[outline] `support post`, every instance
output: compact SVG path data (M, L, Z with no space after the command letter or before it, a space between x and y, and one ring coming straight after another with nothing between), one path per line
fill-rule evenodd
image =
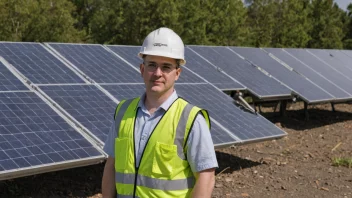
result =
M306 102L304 102L304 106L305 120L308 121L309 119L308 107L308 103Z
M287 114L286 113L287 101L285 100L281 101L280 102L280 116L283 117Z
M333 112L335 112L335 110L334 103L331 103L331 107Z

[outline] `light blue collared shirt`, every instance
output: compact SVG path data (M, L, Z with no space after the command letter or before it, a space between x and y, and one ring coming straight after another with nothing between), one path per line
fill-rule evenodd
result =
M187 159L193 172L200 172L200 171L212 168L217 168L218 166L213 143L210 133L209 129L203 116L201 114L197 115L197 116L191 129L187 143L188 148L187 153ZM137 115L135 127L135 132L134 136L137 165L139 166L142 154L151 133L163 115L178 97L178 96L175 90L172 95L151 115L144 105L145 98L145 94L143 94L139 102ZM104 150L110 157L114 157L114 148L115 138L117 138L117 133L115 123L113 123L110 129L109 134L105 142Z

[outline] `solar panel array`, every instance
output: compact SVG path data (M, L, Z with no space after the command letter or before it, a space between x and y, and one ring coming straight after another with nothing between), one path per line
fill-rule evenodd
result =
M0 91L15 91L26 90L30 90L11 72L1 61L0 64Z
M310 103L319 102L330 101L334 99L334 97L310 81L294 72L289 70L269 56L266 52L258 48L246 48L232 47L230 48L239 54L244 57L253 64L257 66L262 68L281 82L286 85L307 102Z
M282 85L277 81L262 72L257 68L251 65L247 62L235 54L225 47L217 47L195 46L188 46L188 48L192 49L204 59L210 62L214 65L221 69L227 74L235 79L246 87L253 94L259 98L265 98L285 96L290 96L292 91Z
M265 50L273 55L278 58L283 62L293 68L295 72L297 72L308 78L318 86L325 90L333 96L334 96L336 100L346 99L351 98L351 95L333 82L321 74L312 69L310 66L290 54L286 51L282 49L278 48L265 48Z
M0 42L0 55L20 72L33 83L42 84L74 83L84 83L84 81L77 75L72 70L59 60L52 54L44 48L42 44L36 43L16 43Z
M112 54L106 50L101 45L85 44L70 44L48 43L47 45L51 47L59 53L63 57L89 77L98 83L126 83L130 82L135 83L142 83L143 81L139 74L130 66L120 59L117 58Z
M34 92L6 92L0 94L0 180L13 177L16 175L22 175L33 174L33 169L46 169L50 170L50 166L56 166L59 164L62 166L74 167L76 163L87 163L92 160L96 162L104 157L98 150L62 118L55 112L42 100Z
M37 43L14 43L0 42L0 72L0 180L15 177L94 163L104 158L101 148L109 130L118 101L143 95L145 87L139 72L139 65L142 61L137 57L139 46L107 46L87 44L70 44L48 43L44 45ZM260 99L289 98L292 91L309 102L344 99L351 99L352 93L349 76L351 55L349 51L329 51L320 52L301 50L292 52L286 49L280 51L265 49L270 55L258 48L244 54L235 48L220 47L190 46L186 48L186 65L176 85L177 93L191 103L208 110L212 120L212 137L216 147L253 142L282 137L287 134L261 116L234 105L234 100L219 90L247 90ZM36 89L24 85L25 79ZM340 65L332 69L332 64ZM242 54L247 60L237 54Z
M114 102L94 85L62 85L60 86L40 86L40 89L52 99L66 111L76 120L80 123L102 142L104 142L106 138L113 120L114 111L117 104Z
M352 86L350 86L351 81L344 76L337 72L332 68L320 60L313 56L305 50L299 49L283 49L286 51L290 54L298 59L310 68L314 70L315 72L320 74L330 81L337 85L339 88L345 91L350 94L352 94ZM299 71L297 72L301 72L303 71Z

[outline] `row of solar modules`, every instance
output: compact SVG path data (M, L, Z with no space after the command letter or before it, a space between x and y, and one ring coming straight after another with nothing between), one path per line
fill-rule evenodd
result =
M0 180L4 179L96 163L104 159L105 155L101 149L113 120L114 109L120 100L139 96L144 92L144 84L139 72L140 61L136 56L139 47L68 44L60 44L18 43L0 42L0 49L0 142ZM261 116L245 111L234 105L234 100L222 92L219 88L240 90L247 88L233 78L187 48L187 58L189 66L194 65L194 71L185 68L176 86L177 93L188 101L209 111L212 119L212 137L216 148L236 144L254 142L283 137L287 134ZM275 89L275 80L268 78ZM226 76L225 81L221 75ZM213 82L214 75L217 79ZM249 65L251 69L256 67ZM188 55L194 53L192 57Z

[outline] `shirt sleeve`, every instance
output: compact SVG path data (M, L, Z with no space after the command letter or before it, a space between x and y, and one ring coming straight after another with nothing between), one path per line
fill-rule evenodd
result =
M111 125L109 133L106 140L105 139L105 144L103 148L104 152L108 154L109 157L113 157L113 158L115 157L114 152L115 142L115 138L117 138L117 133L115 128L116 128L115 124L115 120Z
M200 172L200 171L212 168L218 168L218 163L216 157L214 146L211 136L210 131L204 117L200 114L198 114L194 122L192 129L191 129L187 143L187 159L193 172Z

